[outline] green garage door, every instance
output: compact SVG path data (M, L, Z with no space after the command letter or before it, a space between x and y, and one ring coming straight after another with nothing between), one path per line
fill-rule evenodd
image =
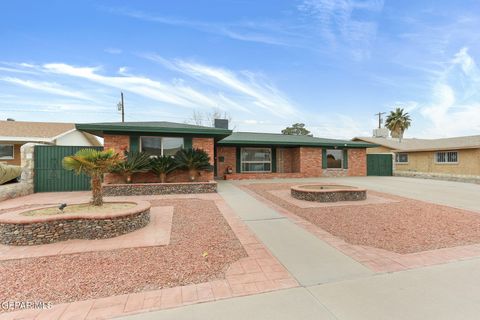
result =
M393 165L392 162L392 154L367 154L367 176L392 176Z
M76 175L74 172L65 170L62 165L62 161L65 156L69 156L75 154L79 149L90 148L100 150L104 147L65 146L35 146L34 157L34 188L35 192L77 191L90 190L90 178L84 175Z

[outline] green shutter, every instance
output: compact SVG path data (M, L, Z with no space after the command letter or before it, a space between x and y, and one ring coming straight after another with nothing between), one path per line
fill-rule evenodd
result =
M238 147L236 149L236 171L237 173L241 173L241 149L242 148Z
M327 167L327 151L324 147L324 149L322 149L322 169L326 169Z
M187 149L192 149L192 137L184 137L184 148Z
M276 158L277 160L276 153L276 148L271 148L271 170L273 173L277 172L277 167Z
M348 169L348 149L344 149L343 152L343 169Z
M129 151L134 152L138 152L139 150L139 137L137 136L130 136L130 146Z

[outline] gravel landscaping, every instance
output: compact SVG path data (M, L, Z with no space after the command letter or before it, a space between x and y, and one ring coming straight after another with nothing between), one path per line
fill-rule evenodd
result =
M76 213L100 213L108 213L113 212L124 209L135 207L137 205L134 203L127 203L129 202L121 203L110 203L106 202L101 206L94 206L88 203L82 204L75 204L66 206L62 211L57 206L38 209L22 212L21 215L30 216L55 215L61 214Z
M166 246L125 249L111 251L93 252L5 261L0 262L1 285L0 292L0 301L43 301L56 303L90 299L203 282L224 277L224 272L230 264L247 255L243 247L218 209L213 201L194 199L183 199L179 200L151 200L152 206L174 206L170 245Z
M412 253L443 248L480 243L480 217L478 213L391 195L375 192L369 190L367 194L378 196L397 201L388 203L373 203L362 205L350 205L346 203L342 206L333 206L301 208L269 192L273 190L283 190L288 189L295 184L250 184L242 187L251 191L290 212L297 215L351 244L375 247L403 254Z

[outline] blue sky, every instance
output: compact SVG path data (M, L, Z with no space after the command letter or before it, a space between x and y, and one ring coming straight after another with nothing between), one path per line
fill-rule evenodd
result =
M229 113L237 130L275 132L294 122L304 122L316 136L344 138L370 134L376 123L375 112L389 111L398 106L406 108L413 118L413 124L406 137L438 137L480 134L480 32L480 1L391 1L369 0L356 1L338 0L245 1L241 0L189 1L17 1L0 3L0 118L12 117L18 120L84 122L119 121L120 116L116 109L120 91L125 92L126 121L167 121L184 122L192 117L193 112L207 114L215 108Z

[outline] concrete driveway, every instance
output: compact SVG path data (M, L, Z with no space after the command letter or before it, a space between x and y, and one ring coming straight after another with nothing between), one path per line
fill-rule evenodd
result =
M238 188L238 184L251 183L252 181L220 182L219 193L257 236L300 283L302 287L251 296L230 299L126 317L125 319L295 319L369 319L478 319L480 312L480 257L467 260L397 272L377 274L315 237L263 203ZM301 183L319 181L326 181L365 187L369 189L480 212L480 185L441 181L394 177L350 177L346 178L263 180L258 182L271 183L297 181Z

